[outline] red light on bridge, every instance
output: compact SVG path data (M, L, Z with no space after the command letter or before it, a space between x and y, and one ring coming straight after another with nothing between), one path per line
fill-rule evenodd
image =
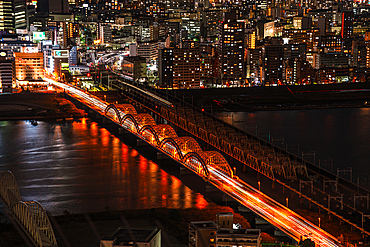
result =
M204 112L204 109L202 109L202 112Z

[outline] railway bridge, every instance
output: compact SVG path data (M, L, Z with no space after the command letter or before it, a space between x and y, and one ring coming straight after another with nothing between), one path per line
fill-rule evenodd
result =
M309 176L309 169L303 164L295 164L286 159L281 158L283 153L279 154L277 147L264 145L258 138L240 135L241 139L246 139L242 147L234 146L238 141L233 142L222 139L215 133L206 128L209 116L200 109L200 112L159 96L153 91L149 91L122 81L116 87L129 100L131 104L115 104L109 103L77 88L49 80L53 85L63 88L68 95L103 117L117 125L118 129L124 129L158 150L203 178L220 190L242 204L297 241L301 239L310 238L320 246L341 246L340 242L334 237L252 186L244 182L236 176L225 156L231 157L231 159L259 172L274 181L299 194L302 198L311 202L325 210L329 210L332 215L341 216L295 189L288 184L283 183L280 178L288 178L296 181ZM213 147L213 151L203 150L199 144L199 140ZM177 130L186 131L189 135L180 137ZM357 229L361 227L349 221L347 222ZM242 134L236 130L228 135L231 139L232 134ZM258 154L265 154L270 159L265 159ZM222 126L215 130L222 134ZM138 109L144 110L145 113L138 113ZM215 124L220 120L212 118ZM362 227L364 233L369 234L366 230ZM343 217L342 221L347 221Z

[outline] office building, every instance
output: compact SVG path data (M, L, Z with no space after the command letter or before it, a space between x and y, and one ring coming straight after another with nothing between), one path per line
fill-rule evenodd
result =
M2 0L0 6L0 14L1 18L0 27L0 31L6 31L9 33L14 33L15 29L23 29L27 28L26 4L26 0Z
M264 71L264 76L263 81L265 85L274 84L280 84L283 78L283 67L284 49L283 45L279 44L268 44L262 48L263 53Z
M14 28L17 29L26 29L27 27L27 11L26 0L13 0L14 22Z
M173 83L172 88L198 88L200 85L200 55L199 48L179 48L173 50Z
M23 52L16 52L14 53L15 63L16 75L16 79L20 81L28 80L39 80L43 74L44 73L43 60L43 53L38 52L37 49L27 49L27 47L26 47L21 51Z
M112 25L108 24L99 23L98 26L98 39L99 39L101 44L107 44L111 43L112 39L112 33L111 26Z
M15 77L15 65L13 60L7 59L6 55L6 51L0 51L0 88L3 94L4 93L12 93L12 89L15 85L16 82Z
M342 22L341 27L342 27L341 31L341 35L343 39L346 38L350 38L353 33L353 29L354 15L352 11L346 11L342 12Z
M132 78L132 80L136 82L140 79L142 79L146 78L147 74L146 59L138 56L132 56L134 57L128 56L130 57L125 57L122 62L122 74L123 74L131 78Z
M220 247L227 246L250 247L261 247L261 230L257 229L242 229L237 226L236 228L237 224L234 225L232 213L217 213L216 222L210 221L205 221L191 222L189 225L189 247Z
M111 236L104 238L100 241L100 247L116 247L123 246L128 247L133 246L150 247L154 246L157 247L161 247L161 232L158 228L152 229L126 229L120 226ZM135 239L136 243L133 243Z
M245 51L244 50L244 22L237 21L235 12L225 12L223 17L223 21L220 23L218 37L218 46L219 64L220 78L222 83L228 85L239 85L244 83L245 76L244 55Z
M172 88L173 86L173 67L174 55L173 57L174 50L172 49L160 49L159 52L158 67L159 83L159 87L166 88Z
M158 41L150 41L146 42L138 42L137 45L137 55L146 59L146 62L149 64L157 64L158 56Z

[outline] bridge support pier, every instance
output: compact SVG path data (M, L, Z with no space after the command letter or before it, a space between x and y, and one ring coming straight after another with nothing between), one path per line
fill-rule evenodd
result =
M186 168L181 166L180 169L180 175L186 175L193 174L193 172Z
M139 147L143 146L147 146L148 144L144 141L140 139L137 139L137 146Z

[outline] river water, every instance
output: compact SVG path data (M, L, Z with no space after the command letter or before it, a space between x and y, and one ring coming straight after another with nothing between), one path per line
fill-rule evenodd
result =
M79 213L105 210L108 207L115 210L136 209L144 209L164 207L171 208L206 208L209 204L202 195L193 191L183 184L180 180L164 171L155 163L145 158L132 148L127 146L105 129L88 119L84 119L80 121L65 123L47 122L39 121L36 127L25 121L0 121L0 171L10 170L14 175L17 181L23 201L36 200L40 202L46 210L55 215L63 214L65 210L71 213Z
M37 200L54 215L60 215L66 210L72 213L78 213L104 210L108 207L115 210L134 209L143 209L163 207L174 208L205 208L209 205L202 195L193 191L176 178L160 168L157 164L143 157L135 150L129 147L96 123L88 119L68 123L46 122L40 121L36 127L25 121L0 121L0 171L11 170L16 178L24 201ZM225 112L220 114L221 118L265 139L269 138L266 133L270 133L270 140L281 146L276 140L284 136L284 145L289 144L288 149L294 153L315 151L316 164L320 161L323 167L336 173L337 168L344 170L353 167L353 181L357 182L359 176L362 187L370 187L366 180L370 174L370 108L342 108L334 109L243 112ZM328 163L324 164L322 160L333 159L333 169ZM349 172L340 175L349 179ZM293 145L299 143L299 150ZM314 160L311 155L305 159Z
M287 148L291 152L302 156L302 151L305 159L320 165L324 168L335 173L339 170L340 176L350 180L350 174L349 169L352 168L352 181L357 184L357 177L360 183L363 187L369 188L370 170L370 108L341 108L337 109L290 110L282 111L235 112L223 112L218 116L231 124L232 123L239 128L245 130L266 140L270 140L276 145ZM330 161L332 159L332 166Z

